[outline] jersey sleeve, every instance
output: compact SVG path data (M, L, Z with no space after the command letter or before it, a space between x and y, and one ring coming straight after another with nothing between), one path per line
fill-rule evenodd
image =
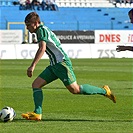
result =
M36 35L37 33L37 38L38 42L43 41L47 42L48 40L48 36L46 30L42 28L40 28L38 29Z

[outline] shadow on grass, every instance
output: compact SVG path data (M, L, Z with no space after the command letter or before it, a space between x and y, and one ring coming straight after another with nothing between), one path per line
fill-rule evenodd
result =
M94 120L80 119L42 119L42 121L60 121L64 122L62 121L67 122L133 122L133 120Z
M102 122L100 123L104 122L102 123L107 122L133 122L133 120L117 120L119 119L115 120L116 119L112 120L95 120L81 119L43 119L40 121L51 122ZM15 119L12 121L16 122L20 122L21 121L25 122L28 121L26 122L31 121L33 120L19 119ZM37 121L32 121L35 122Z

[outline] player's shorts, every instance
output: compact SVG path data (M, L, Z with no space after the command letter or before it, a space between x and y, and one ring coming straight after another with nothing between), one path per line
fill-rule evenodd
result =
M50 65L47 67L46 68L39 76L40 77L46 81L47 83L47 84L59 78L64 84L66 86L71 84L76 81L76 79L75 75L73 71L72 65L70 61L64 61L60 63L56 63L58 64L52 66Z

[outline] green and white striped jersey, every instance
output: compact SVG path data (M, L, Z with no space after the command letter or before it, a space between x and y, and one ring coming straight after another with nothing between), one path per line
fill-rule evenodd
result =
M69 60L68 56L67 55L62 48L61 45L60 41L54 33L47 27L43 25L40 25L37 30L36 33L38 42L43 41L47 42L46 43L46 52L49 57L50 61L50 65L55 65L55 64L63 61L64 60Z

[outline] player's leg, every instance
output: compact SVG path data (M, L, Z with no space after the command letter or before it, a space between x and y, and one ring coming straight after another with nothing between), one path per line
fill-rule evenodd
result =
M58 79L57 78L52 72L51 70L51 66L48 67L36 78L32 84L33 92L33 98L35 107L34 111L29 113L23 114L22 113L22 117L27 119L30 120L41 120L42 116L42 108L43 98L43 94L42 87L51 82L54 80Z
M71 93L75 94L79 94L90 95L99 94L105 96L111 100L115 103L116 103L116 98L112 93L110 89L107 85L103 86L103 88L98 87L87 84L79 85L75 82L71 84L66 86L66 87Z
M76 81L74 83L70 83L72 84L66 86L66 87L71 93L76 94L82 94L89 95L98 94L105 95L106 94L106 90L105 89L94 86L88 84L78 85Z
M41 77L37 77L32 84L33 92L33 98L35 107L34 112L38 114L42 114L42 109L43 95L42 86L43 86L47 84L46 80L42 79Z
M65 61L61 63L56 65L55 67L55 71L54 69L56 75L60 78L66 87L71 93L76 94L85 94L89 95L94 94L98 94L105 95L106 93L105 89L94 86L87 84L81 85L79 86L76 81L76 77L75 75L70 61Z
M107 86L105 86L102 88L94 86L88 84L78 85L76 81L76 77L73 71L72 67L71 62L67 61L69 62L64 61L66 62L63 62L59 64L55 67L55 72L57 75L62 81L66 87L71 93L76 94L80 94L91 95L98 94L106 96L112 100L114 102L116 102L116 100L114 96L111 92L109 87ZM61 71L58 71L59 70Z
M35 108L33 112L30 112L22 114L22 117L28 120L41 120L42 116L42 108L43 96L43 92L41 88L43 86L48 83L43 79L39 77L37 77L32 84L33 93L33 97L34 103Z

